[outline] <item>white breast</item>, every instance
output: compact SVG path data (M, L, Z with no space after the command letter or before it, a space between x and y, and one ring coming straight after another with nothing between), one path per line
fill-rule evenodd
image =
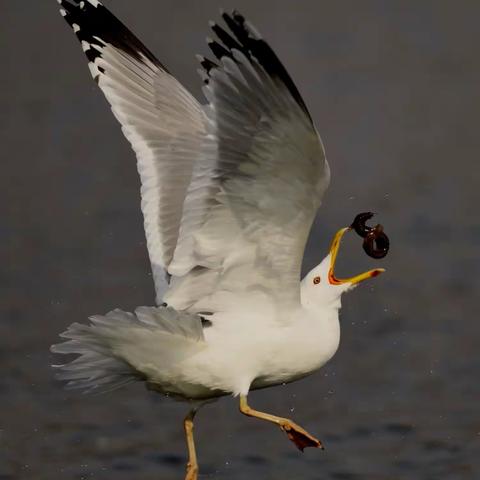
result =
M215 325L206 329L205 334L208 347L182 362L182 368L184 385L193 397L196 391L203 396L206 388L211 391L238 394L246 394L250 390L293 381L311 374L325 364L335 353L339 345L340 333L337 309L332 309L319 316L318 311L314 314L304 310L300 311L296 320L283 327L273 322L267 327L265 322L244 321L243 328L236 328L228 333L219 318Z
M262 363L250 389L262 388L278 384L292 382L313 373L327 363L337 351L340 339L340 330L337 311L335 310L321 318L314 316L307 316L297 323L279 334L267 350L268 354L264 356Z

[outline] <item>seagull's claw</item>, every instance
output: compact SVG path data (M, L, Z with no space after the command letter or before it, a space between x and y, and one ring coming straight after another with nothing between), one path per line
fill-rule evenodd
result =
M280 425L280 427L287 435L290 440L296 445L299 450L303 452L306 447L310 447L319 448L323 450L324 448L323 444L318 439L314 437L301 427L293 422L288 421Z

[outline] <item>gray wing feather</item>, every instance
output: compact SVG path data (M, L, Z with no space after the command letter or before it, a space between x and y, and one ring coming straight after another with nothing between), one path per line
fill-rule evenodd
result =
M211 121L203 155L195 164L193 178L188 191L177 246L168 271L178 278L167 293L165 300L177 308L214 310L217 306L215 300L226 292L233 298L253 289L262 289L277 302L293 304L299 301L299 280L304 248L310 228L330 178L328 165L320 138L302 99L288 74L269 46L239 14L223 15L230 33L213 23L212 29L221 40L208 42L219 64L201 59L207 78L204 91L209 103L206 111ZM191 289L193 276L196 284L205 288Z
M192 177L193 164L200 151L205 134L206 117L201 106L140 41L113 15L99 2L60 0L61 12L76 34L89 61L89 67L92 75L108 101L115 116L122 126L122 130L136 154L141 183L142 208L148 249L157 293L157 303L162 303L163 294L168 286L166 269L172 260L177 241L185 196Z

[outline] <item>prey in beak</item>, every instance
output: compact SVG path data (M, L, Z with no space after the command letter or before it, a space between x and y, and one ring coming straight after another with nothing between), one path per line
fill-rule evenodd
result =
M346 227L337 232L332 242L330 249L330 267L328 273L328 280L331 285L349 284L354 285L359 283L367 279L375 277L386 271L382 268L373 269L355 276L347 278L337 278L334 272L337 256L343 235L348 231L352 229L352 227Z

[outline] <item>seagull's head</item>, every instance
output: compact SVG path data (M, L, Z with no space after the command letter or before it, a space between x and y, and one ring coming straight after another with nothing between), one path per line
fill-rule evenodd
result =
M377 276L386 271L381 268L373 269L348 278L338 278L335 274L335 265L342 237L351 227L341 229L337 232L332 242L328 255L313 269L303 278L301 285L301 297L303 306L327 306L340 307L340 299L342 294L354 288L363 281Z

